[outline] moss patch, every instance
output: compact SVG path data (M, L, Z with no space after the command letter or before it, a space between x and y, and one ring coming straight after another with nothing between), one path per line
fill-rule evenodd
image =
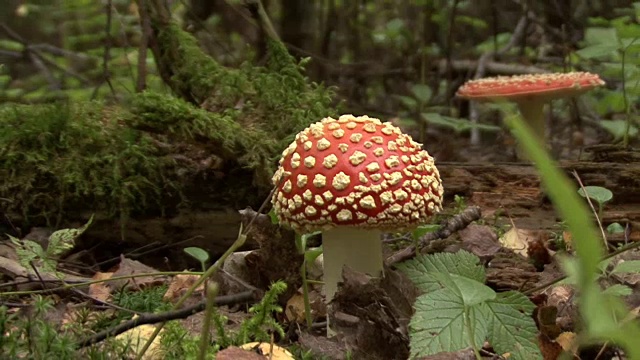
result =
M179 96L150 92L132 95L124 107L108 106L98 102L79 102L71 104L26 105L6 104L0 106L0 181L0 210L9 213L20 212L24 219L43 218L56 225L68 209L91 212L103 211L112 216L127 216L136 211L157 213L165 206L174 207L203 200L200 192L206 192L207 200L223 201L220 206L244 206L255 203L255 198L271 188L270 179L281 151L292 141L296 132L326 116L335 115L331 109L332 90L311 82L302 75L302 64L296 63L281 43L270 42L267 67L255 66L248 63L237 69L222 67L202 52L193 37L172 24L162 32L161 39L164 74L171 73L169 85ZM173 154L181 146L214 156L224 164L216 169L221 177L215 178L215 171L192 171L193 178L186 180L184 169Z

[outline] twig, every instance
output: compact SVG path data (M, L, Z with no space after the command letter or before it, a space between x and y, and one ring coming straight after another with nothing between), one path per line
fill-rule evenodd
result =
M138 77L136 83L136 92L142 92L146 87L146 80L147 70L146 63L148 47L152 32L151 23L146 1L138 1L140 18L140 23L142 35L139 48L137 69L138 71Z
M455 232L465 228L472 222L481 218L481 209L477 206L469 206L462 212L450 218L437 230L433 232L425 234L422 238L419 239L418 246L421 247L425 246L429 242L439 239L443 239L448 237ZM386 266L391 266L397 263L414 257L417 253L415 244L399 251L388 257L385 261Z
M110 89L113 96L117 95L110 79L109 67L108 67L110 59L110 51L112 39L110 29L111 31L112 19L112 0L107 0L105 7L106 13L105 36L105 46L103 56L103 78L101 82L97 85L92 94L91 98L92 100L96 98L99 90L103 83L103 81L107 83Z
M576 179L581 188L590 207L595 217L602 235L603 240L605 248L609 248L613 249L608 242L606 234L603 228L602 223L599 217L598 212L593 205L592 201L585 188L576 170L572 170L572 174Z
M110 329L105 330L85 339L81 340L78 344L78 348L86 347L102 341L110 337L118 335L138 326L148 324L163 323L172 320L186 318L205 309L206 303L206 299L194 305L180 309L157 314L146 313L136 318L120 324ZM256 292L252 291L247 291L236 294L215 297L215 306L232 305L249 301L257 298Z

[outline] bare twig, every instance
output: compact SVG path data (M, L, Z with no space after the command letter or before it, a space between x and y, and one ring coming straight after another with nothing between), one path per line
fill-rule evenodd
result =
M146 81L147 69L146 65L148 46L152 34L151 23L146 1L139 1L140 22L142 35L139 48L137 69L138 71L136 85L136 92L142 92L146 87Z
M112 40L111 32L112 20L112 0L107 0L105 7L106 12L105 37L105 46L103 56L103 79L94 90L92 94L91 99L95 99L97 96L100 88L105 81L110 89L113 96L117 95L111 82L109 70L110 52Z
M157 314L144 314L136 318L120 324L110 329L105 330L85 339L81 340L78 344L78 348L86 347L97 343L109 338L125 332L138 326L148 324L163 323L167 321L186 318L205 309L206 303L206 299L196 304L180 309ZM215 306L231 305L254 300L259 296L253 291L246 291L237 294L221 296L215 298Z
M475 206L469 206L462 212L450 218L437 230L433 232L425 234L422 238L419 239L418 246L421 247L434 240L448 238L452 233L465 228L472 222L481 218L481 211L479 207ZM415 246L413 245L399 251L388 257L385 261L386 266L391 266L395 264L409 259L415 256L417 252Z

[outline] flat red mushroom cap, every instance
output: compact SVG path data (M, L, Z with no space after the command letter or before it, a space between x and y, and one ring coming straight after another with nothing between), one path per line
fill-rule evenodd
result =
M567 73L557 73L491 77L469 81L459 88L456 95L463 98L478 100L499 98L512 99L516 100L536 97L555 98L566 96L574 96L606 84L597 74L593 74L586 72L571 72Z
M274 210L280 222L300 232L327 230L336 226L348 226L385 229L409 228L424 223L426 219L442 208L443 187L432 157L407 135L391 124L365 116L342 115L339 119L327 118L310 126L298 134L295 141L283 152L279 168L272 180L277 187L272 199Z

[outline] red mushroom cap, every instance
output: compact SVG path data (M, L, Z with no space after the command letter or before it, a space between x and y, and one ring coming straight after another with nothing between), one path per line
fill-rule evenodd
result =
M510 76L502 76L479 79L469 81L459 88L457 92L457 96L464 98L477 100L501 98L510 99L523 99L541 96L548 98L556 98L566 96L574 96L606 84L597 74L593 74L586 72L570 72L568 73L534 74Z
M281 222L300 232L327 230L336 226L348 226L385 229L407 228L419 225L442 208L443 187L432 157L407 135L394 125L366 116L342 115L339 119L327 118L310 126L298 134L295 141L283 152L279 167L272 180L277 187L272 198L275 213Z

